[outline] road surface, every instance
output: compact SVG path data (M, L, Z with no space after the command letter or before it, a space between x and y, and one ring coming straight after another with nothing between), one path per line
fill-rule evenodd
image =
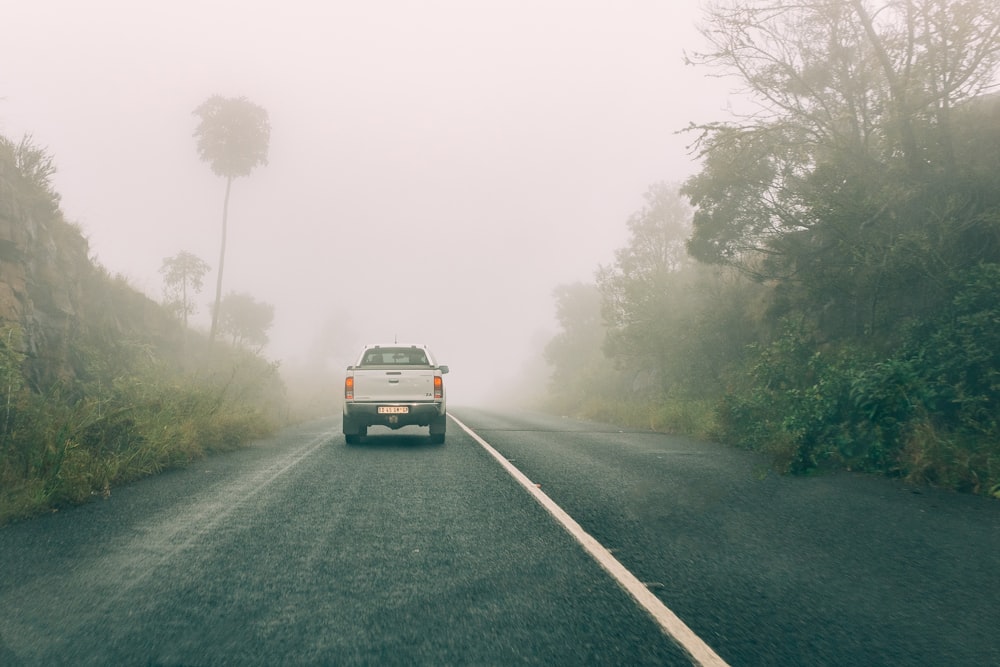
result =
M446 445L430 445L425 429L373 430L361 446L346 446L337 419L300 425L250 447L115 490L109 498L0 529L0 665L310 665L393 664L464 665L686 665L707 658L679 640L483 447L486 442L577 524L720 661L732 665L889 665L1000 664L996 593L1000 588L1000 502L907 487L895 481L849 474L804 478L776 477L752 454L686 439L534 414L456 408L454 414L476 437L450 422Z

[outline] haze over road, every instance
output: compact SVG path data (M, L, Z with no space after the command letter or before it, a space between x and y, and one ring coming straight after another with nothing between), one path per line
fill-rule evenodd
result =
M685 63L685 51L701 48L699 0L612 2L606 0L488 3L447 0L360 2L181 0L156 5L118 0L5 2L6 35L0 47L0 133L16 142L26 133L56 157L55 183L67 219L81 225L97 261L157 300L163 297L162 260L187 250L213 266L206 287L216 279L224 182L198 159L192 135L198 123L192 112L211 95L244 96L268 111L272 127L268 165L233 184L224 291L243 292L276 307L266 354L286 365L343 370L359 345L389 340L432 341L440 357L469 372L454 376L453 387L478 400L490 391L481 378L515 381L555 328L552 290L562 284L590 280L627 239L626 220L643 205L643 193L655 182L684 180L697 169L687 125L721 118L731 101L727 83ZM192 323L208 329L211 289L199 295ZM484 344L507 350L502 359L480 355Z
M430 446L425 430L373 430L362 446L345 447L337 419L296 427L246 449L113 491L109 499L0 529L0 663L7 665L92 664L687 664L685 654L478 443L452 423L445 446ZM623 563L730 665L865 665L1000 664L994 600L981 593L1000 587L1000 505L987 499L926 491L917 494L892 481L846 474L804 479L775 477L753 456L714 445L566 419L457 408L454 414L516 465Z

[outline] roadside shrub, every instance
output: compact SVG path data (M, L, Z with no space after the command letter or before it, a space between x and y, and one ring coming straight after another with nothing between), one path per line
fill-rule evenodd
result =
M752 348L753 356L742 372L734 372L719 405L719 440L771 454L779 470L804 473L826 465L905 476L913 482L978 493L995 494L1000 481L1000 265L985 264L957 278L956 294L949 308L935 320L904 328L901 347L878 358L858 344L820 345L802 327L788 326L772 344Z
M735 445L767 453L773 458L775 467L783 472L802 473L819 468L833 466L859 470L884 470L894 464L894 446L885 434L893 430L894 410L882 421L884 406L878 393L864 390L883 385L868 354L854 346L818 345L807 330L788 322L783 333L770 345L752 347L754 353L743 371L734 372L729 386L718 405L718 438ZM865 417L858 406L869 411Z
M904 358L921 380L923 392L916 397L919 408L905 434L901 469L913 481L980 493L994 493L1000 481L1000 264L982 264L962 275L956 282L961 285L950 307L939 319L911 332Z
M282 393L275 366L255 357L252 361L242 353L219 357L196 373L183 373L149 355L148 351L129 364L132 370L112 378L97 373L88 383L65 389L56 386L45 397L22 389L0 394L5 406L5 426L0 454L0 523L109 494L114 486L170 468L187 464L211 452L228 451L271 433L277 425L272 397Z
M709 439L717 429L714 402L706 399L691 399L680 397L666 397L655 409L652 420L652 430L674 434L681 434L700 439Z
M970 493L991 495L1000 498L1000 446L993 440L972 437L967 434L943 431L935 426L931 420L925 418L914 423L903 446L901 465L910 481Z
M717 431L714 405L712 400L680 398L666 396L648 397L640 399L633 397L622 399L609 399L589 398L574 404L558 406L550 403L546 409L561 414L569 414L575 417L604 422L622 427L640 429L672 434L679 434L705 439L711 438Z

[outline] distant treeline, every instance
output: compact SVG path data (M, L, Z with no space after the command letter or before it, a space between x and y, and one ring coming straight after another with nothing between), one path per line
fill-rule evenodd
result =
M707 51L689 58L737 77L760 106L728 122L689 127L699 151L700 172L679 186L657 184L646 195L647 204L629 219L630 242L597 274L595 284L562 286L555 295L562 332L547 346L547 357L553 369L552 402L561 409L719 440L770 453L781 470L803 472L829 467L881 472L958 490L1000 496L1000 95L987 93L1000 61L1000 8L993 2L894 2L871 13L863 2L784 4L741 1L741 10L717 7L707 16Z

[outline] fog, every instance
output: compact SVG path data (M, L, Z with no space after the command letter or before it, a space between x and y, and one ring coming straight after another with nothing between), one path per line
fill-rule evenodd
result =
M55 183L67 219L80 225L98 263L156 299L162 298L161 261L185 249L211 264L194 321L207 323L214 290L225 182L196 157L193 110L210 95L244 96L268 111L272 128L268 165L233 183L223 292L240 291L276 306L266 354L291 369L305 365L338 376L363 342L426 342L451 369L449 395L457 403L490 401L492 391L518 384L526 365L537 365L542 343L556 331L552 290L559 284L590 280L627 240L625 223L653 182L682 180L694 171L688 136L675 133L689 123L719 119L727 103L722 82L683 64L683 50L698 50L699 2L655 0L440 0L364 2L175 0L169 3L99 0L8 1L3 9L5 30L0 49L0 132L15 141L28 132L56 158Z

